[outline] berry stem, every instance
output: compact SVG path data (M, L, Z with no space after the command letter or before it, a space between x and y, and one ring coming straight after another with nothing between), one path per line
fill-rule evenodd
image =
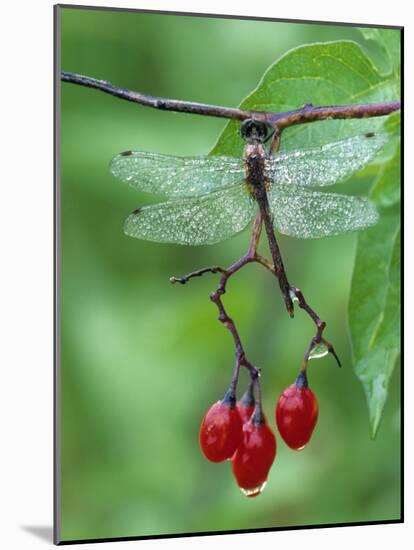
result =
M256 403L254 412L252 417L252 421L258 425L263 423L264 421L264 417L262 405L261 389L259 375L254 380L254 382L256 390Z
M236 404L236 398L235 389L231 384L229 388L223 398L222 402L229 405L231 407L229 408L234 408Z
M300 389L304 388L308 388L308 381L307 376L306 369L302 369L299 374L295 382L296 387Z
M240 400L242 404L243 403L245 407L254 407L256 401L254 395L255 378L251 377L247 388L246 391Z

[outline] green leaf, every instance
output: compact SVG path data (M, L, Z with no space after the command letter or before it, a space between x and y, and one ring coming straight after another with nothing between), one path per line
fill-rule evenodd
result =
M384 127L388 133L392 136L396 136L399 141L400 135L400 127L401 115L400 110L396 112L392 113L385 122Z
M380 222L373 227L359 234L349 305L349 323L353 347L354 369L363 386L367 399L369 411L371 438L376 435L387 396L390 379L400 353L400 147L398 143L391 161L384 164L370 194L372 200L377 204L381 215Z
M399 216L386 216L374 227L361 234L358 245L349 309L349 320L353 345L354 365L356 374L362 383L368 402L370 420L371 436L375 437L387 395L389 381L399 354L399 302L400 295L399 282ZM376 269L371 269L374 264Z
M291 50L269 67L256 89L241 103L240 108L281 112L299 108L305 104L326 105L355 104L369 102L389 101L398 99L398 82L393 74L384 75L380 73L358 44L351 41L338 41L302 46ZM358 134L381 129L388 117L345 120L331 120L299 125L284 130L281 149L288 150L335 141ZM242 155L243 143L239 136L239 122L232 121L227 124L210 154L237 156Z
M378 43L385 55L388 67L388 72L392 72L396 78L399 78L400 70L401 52L400 54L401 34L401 30L396 29L365 28L361 30L362 35L368 40L372 40Z
M390 207L400 203L400 143L396 147L394 155L392 159L381 167L380 175L376 182L372 188L370 195L376 204L381 207Z

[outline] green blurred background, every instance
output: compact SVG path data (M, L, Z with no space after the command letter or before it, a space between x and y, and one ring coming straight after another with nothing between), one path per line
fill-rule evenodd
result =
M224 125L224 120L151 110L95 91L63 82L61 121L61 329L61 379L62 539L100 538L398 519L400 515L400 467L399 378L395 375L377 440L370 441L365 397L352 369L346 314L355 247L355 234L309 242L279 237L288 275L328 324L326 335L335 345L345 367L339 370L330 356L310 363L310 382L319 399L320 417L311 443L301 454L289 450L278 436L278 453L264 493L257 499L245 499L233 480L229 463L213 464L204 459L198 447L198 428L205 410L225 392L230 380L235 355L229 333L217 321L217 311L208 299L218 280L210 274L185 286L170 284L167 279L210 264L228 265L244 253L249 239L248 231L219 245L194 248L144 242L123 236L123 220L135 207L158 200L120 184L108 172L109 159L125 148L186 156L208 153ZM288 49L306 43L347 38L363 43L357 28L63 8L60 12L62 70L85 74L149 94L235 107L255 86L266 68ZM314 327L300 311L293 322L287 317L275 280L259 266L248 266L231 280L225 304L238 325L249 359L262 369L263 404L274 429L274 405L282 389L293 382ZM244 372L240 388L243 392L247 379ZM359 182L365 190L370 181Z

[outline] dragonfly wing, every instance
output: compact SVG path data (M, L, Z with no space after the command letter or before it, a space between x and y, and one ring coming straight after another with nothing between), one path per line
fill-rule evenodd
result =
M285 235L304 239L326 237L363 229L377 222L380 217L373 203L366 198L328 193L323 193L274 185L269 195L269 202L273 215L273 224L276 230Z
M313 187L332 185L345 179L371 161L388 140L386 134L366 134L316 147L280 154L267 161L268 170L270 179L279 184L291 184L304 187Z
M242 183L198 197L190 197L172 200L168 202L147 206L139 209L130 215L125 222L124 230L126 234L133 237L152 241L174 243L186 245L194 245L213 244L223 240L243 230L252 218L255 211L255 204L246 190L245 185Z
M110 166L110 171L114 176L133 187L146 192L163 194L169 197L181 197L202 195L229 185L239 182L244 176L242 159L216 156L206 157L177 157L164 155L156 153L127 151L114 157Z

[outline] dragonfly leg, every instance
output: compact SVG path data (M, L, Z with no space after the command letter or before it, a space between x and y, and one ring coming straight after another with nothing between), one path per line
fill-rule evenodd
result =
M272 155L278 151L280 146L281 134L280 130L279 129L275 127L274 132L272 136L272 140L270 144L269 151L270 154Z
M252 230L252 234L247 254L253 257L257 257L257 249L261 234L263 220L261 212L259 211L256 216Z

